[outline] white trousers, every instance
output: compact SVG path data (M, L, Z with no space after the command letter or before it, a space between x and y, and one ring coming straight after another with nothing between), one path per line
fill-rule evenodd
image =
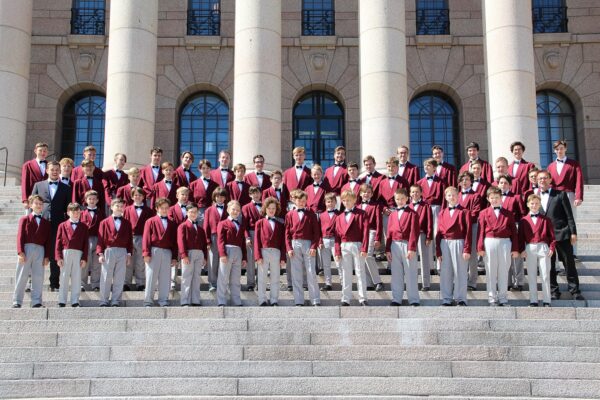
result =
M530 303L538 303L538 298L537 283L538 269L542 284L543 302L550 304L551 302L550 276L551 262L551 258L547 256L549 249L548 245L545 243L531 243L526 245L528 279L530 299Z
M187 252L190 264L181 263L182 267L181 282L180 305L201 304L200 292L201 280L201 272L205 264L204 254L202 250L190 250Z
M112 247L114 248L107 248L104 253L105 262L101 267L100 292L101 304L106 305L119 305L121 300L126 271L127 251L125 248Z
M365 268L366 266L365 259L360 256L360 252L361 242L343 242L341 245L341 268L342 296L341 301L350 303L352 296L352 284L353 268L356 272L359 301L362 302L367 300L367 296L366 273Z
M151 262L145 264L146 269L145 273L146 277L146 283L144 305L149 306L153 305L154 292L158 286L158 304L161 306L167 306L170 287L171 267L172 254L171 250L155 247L151 247Z
M319 249L319 255L322 267L325 280L325 284L331 285L332 281L331 258L334 251L335 245L335 239L332 237L328 238L323 238L323 247ZM340 268L340 263L334 260L334 262L339 273L341 274Z
M80 264L83 252L81 250L67 249L63 251L63 266L60 271L59 303L66 304L68 295L69 283L71 286L71 304L79 303L79 299L81 286L81 271L82 269Z
M280 284L280 261L281 255L279 249L271 248L263 248L261 250L262 264L257 264L258 276L258 303L261 304L267 301L266 289L267 287L267 281L270 275L270 304L278 303Z
M375 244L376 230L369 230L369 240L367 253L367 257L365 261L366 267L367 286L370 286L378 284L382 282L379 272L379 268L375 259Z
M408 243L405 241L393 241L391 245L391 256L392 254L391 268L392 276L391 283L393 302L402 303L404 285L406 285L407 296L410 304L420 303L418 287L418 269L416 256L409 260L407 257L408 251Z
M126 267L126 274L125 283L129 285L133 285L133 278L135 275L135 282L136 286L145 286L145 266L143 258L142 247L142 235L133 235L133 249L132 256L131 265Z
M89 277L89 284L92 289L99 288L100 286L101 269L101 265L98 257L96 253L96 248L98 237L96 236L89 236L88 241L88 255L86 267L81 270L81 283L85 288L88 284L88 275Z
M464 240L456 240L442 239L441 244L442 258L440 274L440 295L443 303L449 304L454 300L467 302L467 273L468 265L467 261L463 259L464 245Z
M227 263L219 262L219 266L217 284L217 299L219 305L227 305L228 299L230 296L232 305L239 306L242 304L241 297L241 277L242 249L236 246L227 246L226 250L227 254Z
M507 297L508 275L509 269L511 262L511 240L507 238L484 238L485 254L485 260L487 284L488 298L489 303L499 303L504 304L508 302Z
M292 240L292 249L295 254L291 257L292 277L292 282L295 304L304 304L304 300L303 277L305 271L306 273L306 278L309 294L309 299L312 305L320 303L320 295L316 276L315 257L309 255L311 243L311 240Z
M426 242L426 233L420 233L418 243L418 253L420 256L420 267L422 286L429 289L431 281L431 269L433 262L433 246L434 242L430 243L427 247Z
M24 248L25 258L25 263L17 263L16 270L15 287L13 297L13 304L22 305L27 282L30 275L32 283L31 288L31 305L42 304L42 299L44 275L44 269L43 262L45 250L43 246L31 243L27 243Z

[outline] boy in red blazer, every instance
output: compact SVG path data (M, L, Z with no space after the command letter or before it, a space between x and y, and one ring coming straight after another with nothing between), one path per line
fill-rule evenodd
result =
M73 181L72 202L87 206L85 195L88 191L92 190L98 192L98 200L97 207L105 211L105 197L100 195L104 193L104 186L101 178L98 179L94 174L95 165L93 161L89 160L82 161L82 168L84 175L81 179Z
M190 305L195 306L201 306L200 288L201 284L201 271L207 263L207 240L204 230L198 221L198 206L193 202L188 204L187 209L187 217L186 221L179 225L177 231L177 240L182 269L181 288L181 306L186 307Z
M261 198L262 194L259 188L255 186L251 186L249 189L249 194L251 198L251 202L243 206L242 207L242 219L246 227L245 231L246 235L247 257L246 275L247 283L247 291L253 291L256 284L256 274L253 250L254 249L255 231L255 224L262 217L261 214L262 207Z
M461 207L469 212L471 228L471 245L472 253L474 253L477 246L478 218L482 208L481 204L482 202L480 197L472 188L472 183L474 179L474 175L470 172L466 171L460 174L458 178L460 185L460 192L458 195L458 203ZM473 254L468 261L468 273L467 290L476 290L478 275L478 258L476 254Z
M61 182L65 184L65 185L72 186L73 182L72 180L71 182L71 176L74 165L73 159L65 157L59 161L60 167L60 178Z
M408 161L409 153L409 148L404 145L397 148L397 157L399 160L399 175L406 179L411 186L417 183L420 179L419 168L413 164Z
M480 213L479 220L478 244L477 245L478 255L484 257L486 269L487 287L489 302L491 306L503 306L508 303L507 294L509 268L511 264L511 258L517 258L519 249L517 225L511 212L502 207L502 191L496 187L489 187L487 197L490 206Z
M247 261L247 255L245 237L245 224L239 221L239 217L241 213L241 204L236 200L230 200L227 206L227 210L229 217L219 223L217 227L217 245L219 253L219 265L217 291L217 299L219 307L227 305L229 296L233 306L241 306L241 268L246 267Z
M259 188L262 193L271 186L271 182L270 175L263 171L265 161L263 156L259 154L253 157L254 171L246 174L244 180L251 186L255 186Z
M392 294L392 299L391 306L400 306L402 302L404 284L406 286L408 301L411 306L419 306L420 302L418 287L418 270L416 256L417 246L419 235L419 223L418 214L407 206L408 196L406 189L400 187L396 192L394 199L398 208L390 214L387 230L386 253L388 260L391 265L392 278L391 282Z
M332 191L336 193L339 197L342 188L348 180L347 167L345 160L346 158L346 151L345 147L341 146L337 146L334 150L334 165L333 165L326 169L324 176L324 181L328 184Z
M71 175L71 181L75 182L76 181L86 177L87 176L92 176L98 180L102 181L104 174L101 168L95 166L91 174L84 173L83 164L84 161L91 161L95 163L97 152L96 148L91 145L87 145L83 150L83 158L82 165L76 167L72 170Z
M445 161L444 160L444 151L442 147L438 145L434 145L432 148L432 157L436 160L438 164L436 168L436 173L444 182L446 187L451 186L457 186L457 170L455 166Z
M385 178L385 176L376 170L376 162L373 156L368 155L363 158L364 173L361 176L361 181L368 184L372 186L373 190L373 199L378 202L379 199L378 186L381 180Z
M67 207L67 212L69 219L59 225L56 240L55 255L60 271L59 307L64 307L66 306L69 283L71 284L71 303L72 307L79 307L79 301L81 282L81 269L85 268L88 255L88 228L85 224L80 222L80 205L76 203L70 203Z
M303 190L313 183L313 179L311 177L311 172L309 168L303 164L306 156L304 147L297 147L293 149L293 157L295 162L294 166L286 170L283 175L283 182L291 194L294 189L299 189Z
M212 180L216 182L219 187L226 188L226 184L236 179L233 171L229 169L229 167L231 160L231 153L227 150L221 150L219 154L219 167L209 172Z
M285 239L285 227L276 217L279 213L280 205L276 198L270 197L263 201L261 213L264 218L259 219L255 225L254 251L253 251L258 271L258 302L260 306L268 306L266 292L268 276L270 273L270 306L277 306L279 299L280 275L280 268L285 266L286 262Z
M331 192L324 195L326 211L319 215L319 221L321 232L320 240L318 248L319 256L323 272L325 283L322 289L324 291L332 290L332 279L331 264L332 254L335 249L335 220L339 214L339 210L336 209L337 198L335 192ZM339 261L335 261L336 267L341 272L341 267Z
M207 239L207 244L210 245L209 251L208 268L209 292L214 292L217 288L217 280L219 264L219 257L217 235L217 229L219 222L225 220L229 215L225 207L225 203L227 196L227 191L223 188L219 187L213 191L212 195L213 205L206 209L203 226Z
M48 175L46 172L46 167L47 163L46 158L48 154L48 144L40 142L36 144L34 148L35 158L24 163L22 168L21 179L22 202L26 210L29 206L29 197L32 193L33 187L36 183L48 179Z
M417 213L419 222L419 229L418 250L420 257L422 287L421 291L429 291L431 282L431 271L433 263L433 217L431 208L427 202L423 201L422 196L422 191L421 186L415 184L410 186L410 195L411 201L409 207Z
M443 306L453 306L453 301L457 301L457 306L467 306L468 261L471 256L471 218L470 211L460 206L458 202L459 198L458 190L454 187L447 187L445 191L445 198L447 205L440 214L436 239L436 255L441 266L440 271L440 294Z
M384 290L377 263L375 257L375 251L381 247L382 233L383 228L382 225L381 211L382 207L374 198L373 187L369 184L363 183L360 187L361 204L357 207L365 211L369 227L369 238L366 262L367 291L375 285L375 291L379 292Z
M143 232L147 221L156 214L150 208L146 206L145 200L145 191L140 187L136 187L131 190L133 204L126 207L123 217L131 223L133 237L132 241L133 245L132 254L132 260L130 264L126 266L126 271L125 282L123 290L128 291L133 289L133 278L135 275L135 287L137 291L144 291L146 286L145 265L143 255Z
M99 208L98 205L100 194L92 189L85 194L85 199L87 206L81 213L80 221L88 226L88 256L86 265L81 272L81 291L84 292L90 288L95 291L99 291L101 282L101 265L96 254L96 249L98 240L99 228L100 224L106 217L104 209ZM88 284L88 276L89 278L89 287Z
M146 198L148 199L153 190L153 186L164 178L161 168L162 153L163 153L161 148L155 146L150 150L151 160L150 164L140 169L140 180L139 184L144 190L146 194Z
M359 208L355 207L357 197L355 193L349 189L341 193L341 200L346 210L335 219L335 245L336 261L341 264L341 274L342 291L341 306L349 306L352 298L352 276L353 268L356 272L358 295L361 306L367 306L367 287L365 265L368 247L369 229L368 219L365 211Z
M210 178L211 164L209 160L203 159L199 161L198 168L200 170L201 174L200 178L191 183L190 188L190 200L194 202L198 205L198 221L203 227L205 210L212 205L212 192L220 186Z
M525 150L525 146L522 142L518 141L511 143L510 148L514 158L513 162L508 167L508 173L513 178L512 185L512 191L516 194L522 196L529 188L529 181L528 174L531 169L535 167L533 163L526 161L523 157Z
M30 215L21 217L18 224L17 245L18 260L16 269L15 288L13 296L13 308L21 308L28 279L30 275L32 280L31 293L31 303L33 308L38 308L42 307L42 298L44 275L44 266L49 266L49 259L52 249L52 243L50 239L50 224L46 219L42 218L42 214L44 203L40 195L30 195L28 205L33 211Z
M138 168L132 166L127 172L129 182L123 186L122 186L117 189L115 197L120 198L125 202L126 206L129 206L133 204L132 194L132 189L139 187L140 177L140 172ZM144 191L144 199L146 195Z
M444 194L445 186L444 181L435 174L437 163L432 157L423 162L424 169L426 174L418 183L422 190L422 200L430 205L433 217L434 232L437 231L437 217L442 207L444 200Z
M114 168L103 173L103 183L105 191L105 197L106 203L110 208L111 200L117 197L117 192L120 187L126 186L129 182L128 175L124 172L124 168L127 161L126 155L122 153L116 153L114 157Z
M131 257L133 249L133 238L132 227L129 221L123 217L125 203L119 198L113 200L111 205L112 215L101 222L98 231L98 242L95 251L102 266L102 278L100 284L100 307L108 307L109 303L113 307L119 307L124 285L126 273L126 268L131 262Z
M226 188L228 192L229 196L228 198L232 200L236 200L243 206L249 203L251 200L249 193L250 186L244 179L246 168L244 164L238 164L234 166L235 180L227 183Z
M358 199L360 192L360 188L362 181L359 177L359 169L358 164L354 162L350 162L347 167L348 179L346 183L342 187L341 191L349 190L353 191Z
M198 178L191 169L194 161L194 155L188 151L184 151L181 155L180 159L181 163L179 167L175 171L174 179L180 187L188 187Z
M307 207L312 211L318 215L326 210L325 201L325 194L333 191L327 182L322 180L323 174L322 167L318 164L314 164L311 169L311 176L314 182L306 188L307 198Z
M280 210L276 217L283 223L288 210L289 200L289 192L282 180L283 175L281 170L274 170L271 175L271 187L263 191L262 198L263 201L269 197L272 197L278 200L280 204Z
M177 188L176 195L177 201L174 205L170 207L168 214L168 218L175 222L177 226L186 221L187 217L187 206L189 203L189 195L190 191L186 186Z
M470 167L473 162L478 160L481 164L482 170L481 174L482 178L489 182L493 182L494 178L492 166L486 161L480 158L479 155L480 148L478 142L470 142L466 148L469 159L464 165L460 168L459 173L470 170Z
M383 207L383 230L386 235L388 231L387 227L389 216L392 213L396 206L395 195L398 189L402 188L408 191L410 186L405 179L398 175L399 167L399 162L397 158L393 157L386 162L387 176L379 182L379 201ZM387 241L387 235L384 239Z
M155 301L153 299L155 290L158 284L158 304L162 307L168 306L168 298L171 276L171 269L177 266L177 228L176 224L168 219L168 212L170 205L169 200L165 198L158 198L156 201L156 207L157 215L149 219L144 227L142 248L146 270L146 282L144 303L145 307L151 307Z
M554 232L554 227L550 219L541 213L541 198L537 195L533 194L528 197L527 204L530 212L523 217L519 224L519 240L521 255L527 259L528 269L527 267L530 298L530 307L538 307L537 283L538 269L542 284L543 302L543 307L551 307L551 301L550 274L551 264L551 258L555 250L556 243Z
M537 184L537 175L539 171L539 169L534 167L530 170L528 174L529 184L528 189L522 194L522 198L524 202L528 199L529 195L533 194L537 194L538 185Z
M154 184L150 196L150 208L155 209L156 204L155 203L157 198L164 198L168 199L170 204L177 202L177 190L179 186L177 184L174 180L174 165L170 162L163 162L161 166L164 179Z
M476 160L471 163L470 171L473 175L473 181L472 190L480 197L481 205L482 210L490 205L487 201L487 191L490 186L491 188L491 183L482 177L482 165L481 160Z
M291 198L297 208L287 213L285 222L286 230L286 246L289 257L291 261L291 276L294 296L295 306L304 306L303 274L305 270L310 301L313 306L320 306L320 295L316 276L315 257L320 238L320 233L319 224L316 214L306 207L307 201L307 193L299 189L292 191Z

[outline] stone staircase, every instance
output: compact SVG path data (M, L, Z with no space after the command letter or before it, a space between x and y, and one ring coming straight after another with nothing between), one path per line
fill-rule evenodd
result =
M82 309L56 309L57 293L44 292L44 309L29 309L27 294L23 309L10 309L14 280L16 222L23 213L17 186L0 188L0 398L71 397L92 397L297 398L345 398L349 397L440 398L600 398L600 308L600 280L600 236L593 226L600 221L600 187L587 186L585 203L579 210L579 270L584 301L569 300L564 277L559 278L564 286L562 299L554 302L552 309L519 307L496 308L478 307L487 304L483 275L477 291L469 292L469 308L439 307L439 278L434 276L431 291L421 294L423 307L387 307L391 297L388 275L383 276L386 292L369 292L370 307L339 307L340 286L337 280L333 290L322 294L323 307L217 308L215 298L202 286L203 308L180 308L176 292L170 308L142 308L142 292L124 292L125 308L98 308L98 293L82 292ZM527 286L523 292L510 292L510 305L528 305ZM256 292L243 292L244 306L257 306ZM283 290L280 305L293 305L291 294ZM285 288L285 275L280 282Z

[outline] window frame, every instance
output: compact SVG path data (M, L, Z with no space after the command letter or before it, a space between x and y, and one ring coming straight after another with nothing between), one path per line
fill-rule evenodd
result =
M189 36L205 36L212 37L221 35L221 0L188 0L187 10L186 33ZM205 8L202 8L203 5L209 6Z
M416 36L439 35L450 35L450 29L449 0L415 0L416 20ZM441 3L442 7L433 7L437 3ZM429 4L429 8L425 6Z
M557 140L566 140L568 145L567 150L567 155L569 158L576 159L578 154L577 131L577 116L575 108L569 98L559 91L551 90L541 90L536 93L536 104L538 127L538 139L540 150L540 163L544 168L555 159L555 155L552 145ZM553 97L559 100L559 105L564 102L569 108L571 112L552 113L549 106L551 104L550 99ZM565 137L563 121L568 118L572 126L572 137ZM540 113L540 97L543 96L543 100L547 113ZM558 119L560 122L560 126L552 126L553 119ZM552 134L553 129L560 129L560 135L557 136ZM540 118L544 118L544 124L540 123ZM542 133L545 135L542 139Z
M564 33L568 32L568 25L567 6L565 0L532 0L532 28L534 34L543 33ZM549 3L554 1L561 4L559 5L550 5ZM555 21L560 18L559 22Z
M71 26L70 33L73 35L98 35L102 36L106 34L106 0L73 0L72 4L70 24ZM82 4L87 5L91 3L98 4L98 7L83 7ZM86 16L88 21L82 21ZM97 18L97 22L93 20Z
M336 27L335 14L335 0L302 0L302 11L301 24L302 36L335 36ZM322 8L315 8L317 2L320 2ZM325 4L327 2L332 6L328 9ZM317 21L313 23L312 18L317 19ZM314 14L313 18L310 14Z

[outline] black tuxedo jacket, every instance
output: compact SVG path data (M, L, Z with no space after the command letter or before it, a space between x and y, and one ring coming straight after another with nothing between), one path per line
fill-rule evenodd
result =
M42 216L46 219L50 221L54 232L60 223L65 221L67 217L66 213L68 204L71 203L72 191L71 187L61 182L59 182L56 192L53 198L50 197L49 184L48 180L44 180L36 183L33 188L32 194L37 194L41 196L44 202L44 206Z
M556 240L558 241L562 241L570 239L570 236L577 234L576 226L569 200L566 193L562 191L551 189L549 195L548 202L544 214L551 220L554 227Z

